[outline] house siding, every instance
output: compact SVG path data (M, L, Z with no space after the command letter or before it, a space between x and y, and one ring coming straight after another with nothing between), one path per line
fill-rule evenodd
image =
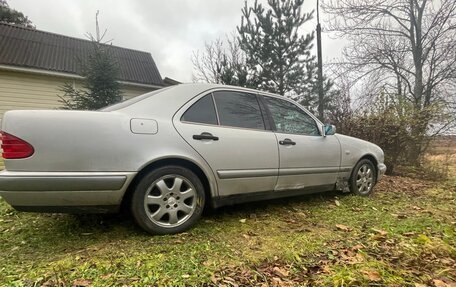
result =
M67 82L73 83L77 87L81 87L81 81L76 79L67 78L52 76L32 74L20 72L0 70L0 120L4 113L9 110L20 109L57 109L63 105L59 101L59 95L63 94L60 90L63 84ZM122 85L122 95L124 99L131 98L153 90L152 88Z

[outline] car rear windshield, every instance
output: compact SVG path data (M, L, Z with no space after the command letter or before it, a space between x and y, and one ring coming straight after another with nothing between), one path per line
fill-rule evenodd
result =
M158 90L147 93L121 102L103 108L98 111L100 111L107 112L119 110L128 107L132 105L164 91L170 88L168 87L166 88L158 89Z

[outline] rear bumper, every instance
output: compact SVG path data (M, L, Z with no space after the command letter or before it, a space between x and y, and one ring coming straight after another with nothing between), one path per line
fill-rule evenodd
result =
M386 165L382 163L379 163L377 167L378 171L377 180L378 181L382 178L385 173L387 169Z
M52 212L107 212L116 210L119 207L126 189L136 173L112 172L20 172L0 171L0 196L4 198L6 202L19 210L27 211Z

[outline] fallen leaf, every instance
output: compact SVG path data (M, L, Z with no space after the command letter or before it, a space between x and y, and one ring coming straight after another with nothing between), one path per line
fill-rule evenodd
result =
M331 271L331 267L330 269L329 265L324 265L322 268L322 272L325 273L330 273Z
M433 282L433 283L435 286L436 287L454 287L456 286L456 282L446 282L442 280L438 279L434 279Z
M73 281L72 287L86 287L91 285L92 283L92 281L90 280L80 279L76 279L78 280Z
M239 222L242 223L246 223L246 219L240 219Z
M335 204L336 206L340 206L341 205L339 201L337 200L335 200Z
M183 273L182 278L186 279L190 278L190 275L188 274L184 274Z
M113 275L113 273L107 273L109 274L102 275L101 278L105 280L106 280L112 277Z
M363 248L364 248L364 246L360 244L356 244L358 245L353 246L351 249L355 251L359 250Z
M415 285L414 283L415 287L428 287L428 285L419 283L415 283Z
M371 281L375 281L376 282L381 281L381 277L379 273L377 271L373 270L363 270L362 272L365 278Z
M407 218L407 215L403 214L391 214L392 216L399 219L403 219Z
M348 231L352 230L347 226L342 224L337 224L335 225L337 229L344 231Z
M285 270L282 268L276 266L276 267L273 268L274 273L279 276L282 277L287 277L289 274L290 273L286 270Z
M372 228L373 231L377 233L375 234L371 237L372 240L376 240L380 241L385 240L388 233L388 232L383 230Z
M388 232L383 230L372 228L373 231L383 236L385 236L389 233Z
M275 287L281 287L282 285L282 281L281 279L277 277L273 277L272 280L272 286Z

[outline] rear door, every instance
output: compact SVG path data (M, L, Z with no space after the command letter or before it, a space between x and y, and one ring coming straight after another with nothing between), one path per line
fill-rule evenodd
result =
M226 90L222 91L216 91L197 97L183 107L174 118L175 127L181 135L208 163L216 175L219 192L220 196L266 191L270 191L274 189L277 180L279 159L276 137L269 126L264 110L260 107L257 95L233 90Z
M318 122L304 110L292 102L285 99L276 97L264 96L263 99L270 113L277 139L279 150L280 164L278 181L275 189L279 191L296 189L325 190L333 188L338 176L341 155L339 140L334 136L322 136L318 127Z

